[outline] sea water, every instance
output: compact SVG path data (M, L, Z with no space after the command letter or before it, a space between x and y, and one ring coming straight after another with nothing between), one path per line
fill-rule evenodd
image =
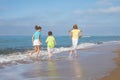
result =
M13 62L17 60L27 60L28 56L28 54L33 48L31 37L32 36L0 36L0 63L9 62L13 61L11 62ZM115 43L120 43L120 36L83 36L83 37L79 39L78 45L78 49L86 49L86 48L95 46L107 43L112 43L117 42ZM57 43L54 50L54 53L60 53L64 51L68 51L70 50L72 45L71 38L72 37L66 36L55 36L56 42ZM41 43L42 41L41 50L41 55L48 55L47 52L47 46L45 42L45 41L47 37L48 36L41 36Z

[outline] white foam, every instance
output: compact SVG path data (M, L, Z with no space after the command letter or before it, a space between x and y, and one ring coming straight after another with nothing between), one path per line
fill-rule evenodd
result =
M86 38L93 37L91 36L83 36L83 39L85 37Z
M115 43L120 43L120 41L110 41L106 42L102 42L105 43L110 43L108 44Z
M0 63L2 63L7 62L5 63L10 62L19 60L23 60L27 58L27 54L18 54L21 52L17 53L6 55L1 55L0 58Z
M95 46L96 45L98 44L92 43L81 43L83 44L79 44L77 48L78 49L83 49ZM60 48L56 48L54 49L54 53L58 53L71 50L71 47L62 47Z
M30 60L28 55L30 51L25 51L27 52L20 52L14 53L7 55L0 55L0 63L13 62L20 60L27 61L25 60L29 61ZM77 48L78 49L83 49L97 45L98 44L90 43L81 43L83 44L79 44ZM71 47L62 47L58 48L54 48L54 52L52 53L61 53L62 52L71 50ZM48 56L48 54L47 50L41 50L40 54L42 55L40 56L45 56L43 57ZM35 56L35 55L36 54L32 55Z
M82 49L92 47L98 44L92 43L83 43L79 45L78 44L78 49Z

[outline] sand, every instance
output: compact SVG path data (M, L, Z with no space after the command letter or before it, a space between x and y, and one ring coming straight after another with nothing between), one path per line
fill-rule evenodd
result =
M58 53L59 54L54 54L53 59L52 61L46 60L35 60L32 62L26 62L18 61L18 63L17 64L2 66L2 68L0 68L0 80L102 80L120 80L119 74L120 68L119 70L120 59L118 58L119 54L115 54L116 52L119 53L120 51L116 51L115 53L116 48L117 50L120 44L116 43L118 44L106 44L102 45L102 44L98 46L92 48L81 50L78 51L79 55L78 59L73 56L73 58L68 58L68 52ZM113 76L111 79L111 75ZM117 75L117 79L115 78ZM116 62L117 60L117 64Z
M117 66L117 68L116 68L111 72L110 72L108 76L106 76L101 80L120 80L120 47L118 48L113 52L117 54L117 57L113 60L116 62Z

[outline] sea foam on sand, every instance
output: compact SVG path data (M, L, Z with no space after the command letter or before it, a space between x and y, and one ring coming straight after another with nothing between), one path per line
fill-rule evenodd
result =
M93 48L86 49L80 50L78 50L79 55L78 58L72 57L74 58L68 58L68 52L61 52L57 54L54 54L53 59L52 61L34 61L28 64L21 64L9 66L4 68L0 69L0 79L3 80L41 80L61 80L99 80L100 78L105 76L115 68L116 68L116 65L114 61L113 60L116 56L117 55L113 53L114 49L118 46L116 45L120 45L120 44L116 43L112 44L106 44L97 46ZM64 55L64 58L57 59L61 56L59 55ZM57 58L56 60L54 57L55 55ZM27 59L27 55L23 54L26 56Z

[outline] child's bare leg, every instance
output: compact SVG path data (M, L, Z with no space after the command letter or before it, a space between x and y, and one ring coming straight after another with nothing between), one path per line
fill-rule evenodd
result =
M29 57L32 57L32 54L36 52L37 50L36 46L35 46L33 51L30 53L29 52Z
M69 54L69 57L72 57L73 50L71 50Z
M49 60L52 60L52 54L50 52Z
M49 54L49 58L53 57L52 56L51 51Z
M37 55L36 57L37 59L40 53L40 46L37 46Z
M29 57L32 57L32 55L34 51L30 53L29 52Z
M52 52L50 52L49 55L49 59L52 60Z
M78 54L76 49L74 51L76 59L77 57L78 59Z
M32 54L36 52L36 50L33 50L30 54L29 52L29 57L32 57Z

